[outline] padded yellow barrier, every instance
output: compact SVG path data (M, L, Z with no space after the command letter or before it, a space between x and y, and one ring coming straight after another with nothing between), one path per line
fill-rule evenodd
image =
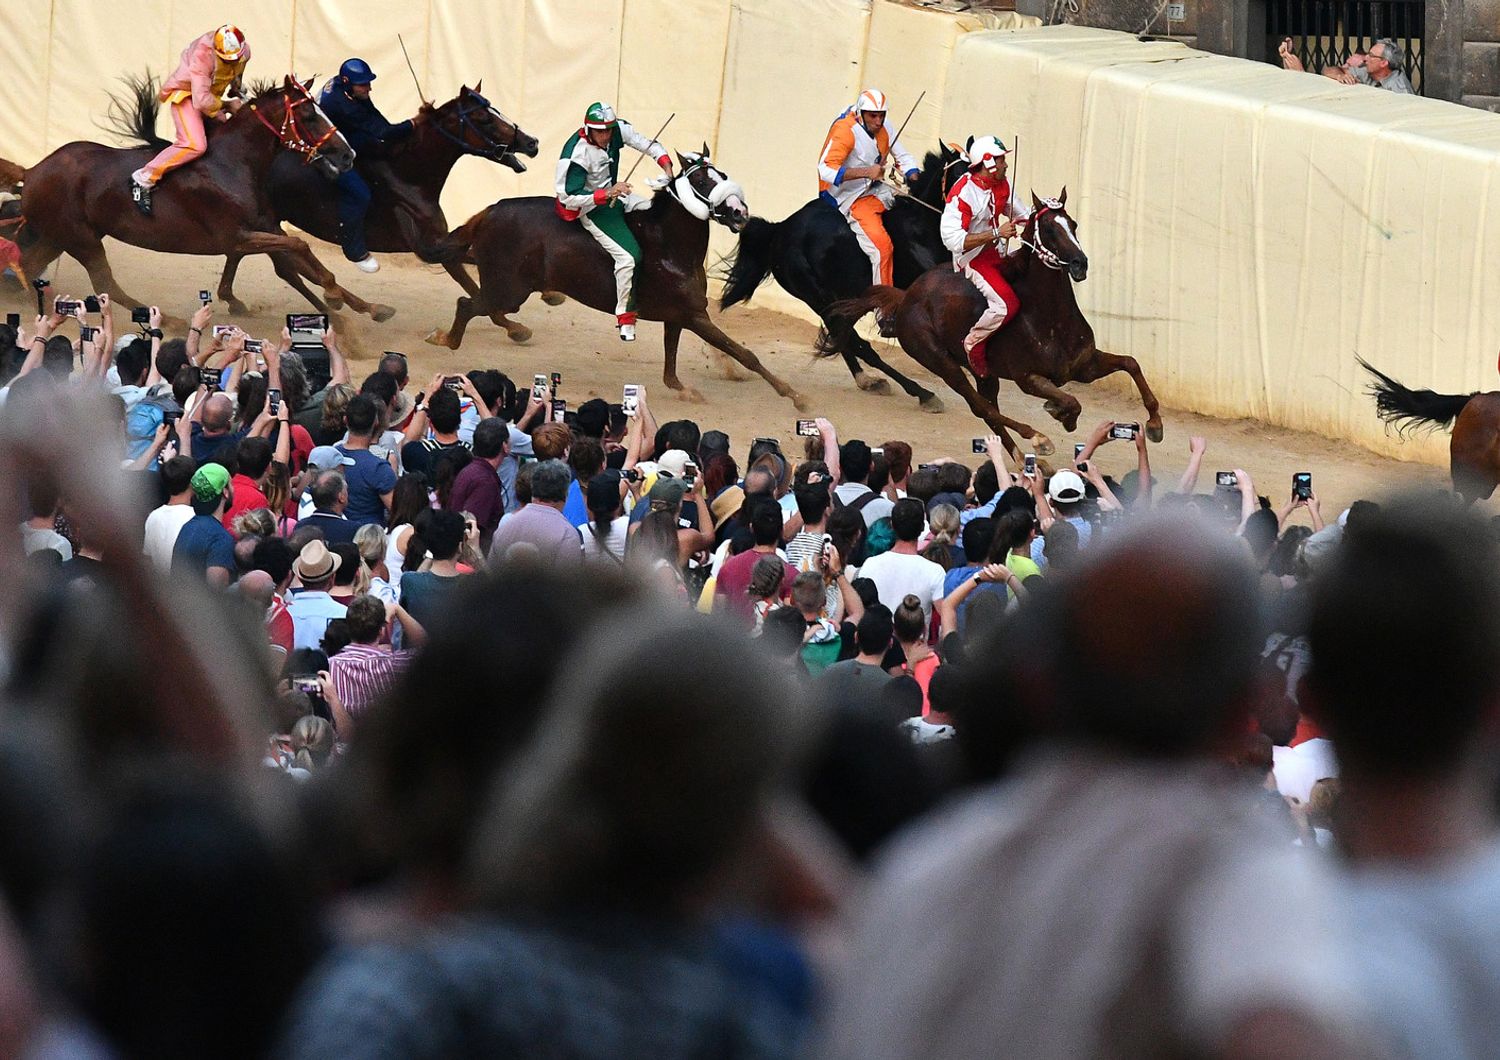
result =
M1495 388L1500 309L1496 216L1500 217L1500 117L1438 101L1403 97L1116 33L1057 26L1046 30L969 34L956 45L942 111L944 134L955 139L974 129L1019 135L1018 187L1053 195L1065 184L1092 268L1077 293L1104 349L1137 357L1164 402L1221 416L1245 416L1353 441L1404 459L1446 460L1444 436L1400 443L1375 419L1356 353L1409 385L1453 392Z

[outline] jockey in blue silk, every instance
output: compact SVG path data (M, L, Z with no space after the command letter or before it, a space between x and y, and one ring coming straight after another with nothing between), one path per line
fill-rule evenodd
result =
M359 157L372 160L388 156L391 145L411 136L417 124L426 120L426 114L420 111L415 118L393 124L386 120L370 99L371 83L377 78L367 63L360 58L349 58L341 67L338 76L329 80L320 93L319 102L328 119L334 123ZM370 188L356 166L351 168L336 180L341 244L346 258L367 274L378 271L379 263L367 250L364 223L371 199Z

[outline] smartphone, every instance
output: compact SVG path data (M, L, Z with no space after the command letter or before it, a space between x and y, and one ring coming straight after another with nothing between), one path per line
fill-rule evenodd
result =
M641 473L634 469L629 469L622 472L622 477L624 481L632 483L641 481L642 477Z
M1221 489L1237 490L1238 486L1238 480L1236 474L1232 471L1220 471L1216 473L1216 486Z
M633 417L637 415L640 388L638 384L625 384L623 388L622 403L621 407L624 415L628 417Z
M1075 463L1086 448L1086 443L1075 443L1073 449L1073 456Z
M206 289L201 289L198 295L200 302L204 307L210 304L212 300L212 294Z
M244 350L249 353L260 354L263 352L263 340L249 339L244 340Z
M977 454L983 454L987 453L986 442L985 438L972 438L971 443L972 453Z
M293 690L298 691L314 696L321 696L321 681L316 675L294 675L291 679L291 686Z
M168 410L163 412L163 423L171 430L175 430L176 426L182 415L181 411L172 411Z
M86 326L80 326L79 333L81 342L92 342L100 329Z
M267 392L267 399L269 412L274 416L278 414L280 409L282 394L281 390L277 388L269 388Z
M149 324L150 318L150 311L148 307L138 306L131 309L131 323L145 325Z
M819 432L815 420L796 420L796 432L797 436L808 437L819 437Z
M1312 477L1310 472L1300 472L1293 475L1292 484L1292 491L1294 499L1306 500L1311 498L1312 486Z
M216 390L220 388L221 373L220 369L208 367L200 367L200 382L211 390Z
M1109 435L1110 439L1115 440L1129 440L1133 441L1137 436L1139 429L1139 423L1129 423L1127 424L1117 424L1111 428Z
M542 401L547 400L548 392L548 378L546 374L542 373L538 373L533 375L533 384L532 395L535 400Z
M825 563L829 558L833 546L833 539L830 534L824 533L821 538L820 553Z
M286 326L294 345L321 345L323 336L329 329L329 319L327 314L311 313L307 314L286 314Z
M462 376L454 376L445 378L444 386L447 388L456 392L462 393L464 388Z
M238 330L235 325L229 324L217 324L212 326L212 334L214 338L223 338L232 334Z
M562 378L561 373L555 371L551 373L550 378L552 392L555 394L559 391L562 383Z
M19 329L21 320L19 313L8 313L6 317L6 324L13 329Z
M70 300L58 299L55 303L55 312L60 315L71 315L76 313L82 306L81 302L74 300Z
M83 301L85 311L89 313L99 313L101 310L101 304L97 295L87 295Z
M1023 470L1026 475L1034 475L1036 471L1036 455L1028 453L1024 455L1023 464Z
M562 399L553 399L551 403L551 414L552 422L563 423L565 420L567 405L566 401Z
M918 470L934 470L936 469L941 465L930 463L923 463L918 465Z

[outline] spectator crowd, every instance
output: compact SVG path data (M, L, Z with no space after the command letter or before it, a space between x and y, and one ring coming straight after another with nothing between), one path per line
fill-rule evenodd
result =
M62 302L26 329L0 328L0 566L0 1054L17 1056L1114 1057L1476 1057L1500 1055L1500 777L1500 533L1446 493L1376 498L1326 516L1308 480L1273 499L1241 468L1199 486L1208 444L1195 436L1180 480L1157 481L1140 425L1099 423L1069 460L1017 459L992 435L969 458L844 437L827 418L794 447L687 419L659 422L643 387L628 407L593 397L569 409L559 376L517 382L493 368L415 378L398 352L356 374L331 330L314 344L249 336L199 307L183 337L166 337L154 306L122 337L104 296L97 313Z

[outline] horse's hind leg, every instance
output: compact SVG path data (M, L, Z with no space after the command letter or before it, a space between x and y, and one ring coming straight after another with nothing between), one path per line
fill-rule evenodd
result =
M944 405L938 396L902 374L885 362L865 339L856 333L851 333L851 341L855 347L855 354L861 361L894 380L909 396L917 398L922 411L930 413L940 413L944 411ZM876 390L876 388L861 385L861 389ZM881 390L887 389L881 379Z
M1045 410L1069 432L1074 430L1082 410L1081 404L1077 399L1063 391L1049 380L1035 372L1016 377L1015 382L1022 391L1030 395L1043 398Z
M754 353L729 337L717 327L703 310L699 310L681 324L717 349L726 354L745 367L759 375L782 396L791 399L800 412L807 407L806 400L790 386L768 370Z
M331 309L340 309L345 305L357 312L369 315L378 323L387 320L396 313L394 307L367 302L338 284L333 273L321 264L305 241L298 238L275 233L257 232L252 234L235 250L248 253L261 252L273 255L279 252L289 256L299 273L322 289L324 299Z
M976 389L963 369L931 336L930 329L915 334L913 329L903 327L902 346L916 361L935 373L966 401L972 412L995 431L1018 466L1023 456L1008 432L1007 427L1031 442L1036 455L1050 455L1055 449L1049 438L1029 425L1005 416L992 400L988 400Z
M146 304L129 296L120 286L114 277L106 256L102 242L96 242L88 246L70 249L69 253L79 261L88 273L91 284L95 293L107 293L114 304L123 307L132 307Z
M461 296L456 300L455 315L449 329L434 329L425 337L425 341L433 345L442 346L456 351L461 345L468 322L475 316L487 312L482 307L484 303L484 297L482 293L478 299L472 299L467 296Z
M234 295L233 286L239 265L244 255L232 254L227 256L224 269L217 290L218 297L228 304L230 315L236 316L245 315L248 311L246 306Z
M310 290L304 282L302 273L298 269L296 261L287 255L278 253L270 256L276 274L289 286L301 295L320 312L328 312L329 307Z
M1150 388L1135 358L1123 355L1110 354L1096 349L1093 355L1074 375L1081 382L1092 382L1106 375L1122 370L1130 375L1138 390L1149 417L1145 425L1149 441L1160 442L1164 435L1164 427L1159 412L1159 402Z

